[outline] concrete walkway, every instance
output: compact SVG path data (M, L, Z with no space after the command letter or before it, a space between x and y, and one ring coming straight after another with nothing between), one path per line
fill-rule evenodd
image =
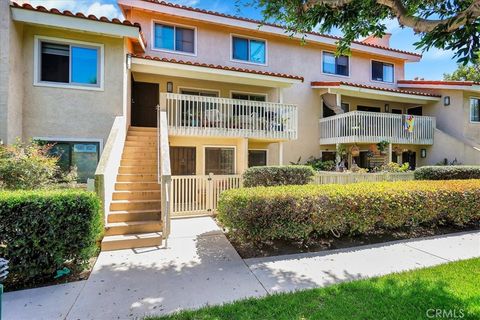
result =
M89 280L69 284L14 292L4 294L4 319L131 319L153 314L163 314L186 308L196 308L209 304L219 304L247 297L257 297L271 293L323 286L341 281L374 276L411 269L431 266L455 260L480 256L480 231L423 239L359 247L353 249L242 260L211 218L194 218L182 220L174 220L172 224L172 235L167 248L151 248L139 250L126 250L101 253Z

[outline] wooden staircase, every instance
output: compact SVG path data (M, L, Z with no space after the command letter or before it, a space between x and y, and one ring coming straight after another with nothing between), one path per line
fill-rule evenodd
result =
M127 136L110 208L104 238L102 242L102 250L107 251L143 247L158 246L162 243L161 200L160 186L157 182L157 128L130 127Z

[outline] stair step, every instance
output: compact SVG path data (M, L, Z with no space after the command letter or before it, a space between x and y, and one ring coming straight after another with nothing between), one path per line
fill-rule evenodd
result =
M161 211L147 210L125 210L123 211L114 211L109 213L108 218L108 222L111 223L119 222L138 221L156 220L160 220L161 216Z
M125 146L124 149L124 154L133 153L143 152L150 153L157 153L157 149L155 147L149 146Z
M133 210L161 210L161 200L113 200L110 204L110 212L114 211Z
M154 182L158 181L158 177L157 174L150 174L144 173L146 174L118 174L117 177L117 182Z
M153 137L157 137L157 131L145 131L133 130L129 130L127 134L127 136L139 136L143 137L144 136Z
M157 136L139 135L127 135L126 140L127 141L140 141L153 142L157 142L158 138Z
M144 159L149 160L157 160L157 153L156 151L154 152L124 152L122 155L122 159L126 160L127 159L131 159L140 160Z
M154 232L152 233L144 233L134 234L120 235L106 236L104 237L101 245L102 251L108 251L126 249L136 248L143 247L151 247L160 246L162 242L162 236L161 232Z
M138 191L117 191L113 192L112 199L115 200L160 200L161 198L161 194L160 190L140 190Z
M129 140L125 141L125 146L128 147L148 147L155 148L156 150L157 144L156 140L154 141L142 141L136 140L128 141Z
M105 228L105 236L120 235L132 234L145 233L158 232L162 231L162 225L161 221L157 220L151 220L147 221L138 221L118 222L108 223Z
M157 128L155 127L142 127L133 126L129 127L129 133L130 131L134 131L153 132L157 132Z
M158 164L156 157L155 159L122 159L120 165L123 166L157 166Z
M144 166L138 165L140 166L120 166L119 170L119 174L140 174L144 173L151 174L157 174L157 165Z
M153 182L119 182L115 183L115 190L118 191L122 191L153 190L160 190L160 186L157 181Z

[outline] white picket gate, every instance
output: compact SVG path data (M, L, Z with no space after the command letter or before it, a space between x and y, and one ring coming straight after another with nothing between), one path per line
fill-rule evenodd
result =
M171 207L172 217L215 214L220 194L226 190L234 188L240 188L242 185L242 180L240 175L211 175L177 176L172 176L171 187L172 200Z

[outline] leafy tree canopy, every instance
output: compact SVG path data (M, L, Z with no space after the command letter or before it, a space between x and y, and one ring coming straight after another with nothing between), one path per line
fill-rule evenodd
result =
M396 19L402 27L412 28L414 32L420 35L420 40L414 44L420 49L424 51L433 47L446 50L453 50L458 61L465 64L476 60L480 47L480 0L334 0L250 0L261 8L265 21L280 23L292 34L296 33L303 34L316 30L322 33L327 33L336 27L343 32L343 39L338 42L338 54L348 53L351 42L357 39L371 35L380 37L386 33L386 19Z
M444 74L444 80L468 81L471 81L480 82L480 66L479 62L475 62L477 63L468 64L468 65L459 64L454 72L450 74Z

